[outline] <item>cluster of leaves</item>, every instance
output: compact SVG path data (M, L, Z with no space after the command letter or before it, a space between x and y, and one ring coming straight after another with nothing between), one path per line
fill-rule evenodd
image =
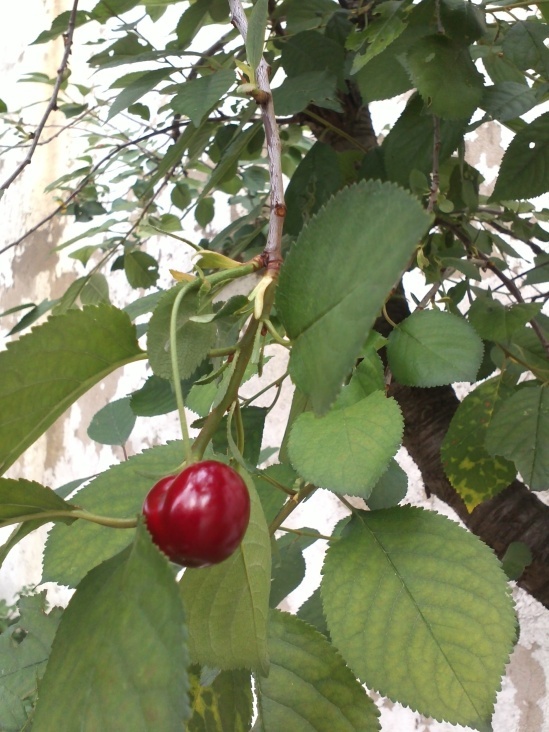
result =
M49 185L61 199L57 213L83 224L82 234L60 244L84 271L58 300L21 305L27 311L10 333L22 331L51 310L48 321L10 343L0 355L0 465L3 473L78 398L112 371L138 360L153 371L140 389L100 410L88 434L103 444L124 445L137 419L175 411L170 325L175 298L185 290L175 324L179 376L187 406L199 415L196 452L238 465L251 492L252 512L248 531L238 552L217 567L175 573L143 527L121 530L108 525L137 515L150 485L182 464L181 443L160 444L102 473L66 501L81 480L53 491L29 480L0 479L0 525L18 524L0 556L36 527L55 519L44 556L43 579L77 588L67 610L46 613L36 597L20 607L26 637L8 652L12 670L0 676L0 721L6 730L73 729L249 730L252 724L252 677L259 711L254 729L379 730L377 710L361 684L439 720L488 730L497 688L517 632L506 576L488 546L441 515L404 505L408 478L394 459L405 426L388 384L426 388L481 381L462 402L442 443L441 457L448 480L471 510L521 476L532 491L549 487L549 322L542 312L549 275L545 210L524 201L549 190L547 114L526 123L522 117L546 100L549 78L548 27L536 9L517 21L508 2L477 6L463 0L393 0L373 4L310 0L247 3L251 34L245 44L229 21L226 0L100 0L93 9L61 14L36 42L56 42L70 28L104 24L109 31L88 63L93 70L130 69L111 84L111 95L64 80L57 113L90 127L89 148L77 167ZM279 162L287 177L284 261L274 294L256 318L253 295L216 300L228 282L257 268L243 263L264 251L269 217L269 164L258 104L247 95L261 52L268 12L270 33L264 51L277 83L272 96L283 139ZM265 468L261 439L268 410L238 396L241 383L262 370L267 344L290 350L288 371L272 387L291 377L295 391L277 463ZM465 157L465 135L494 120L514 133L490 196L481 191L482 175ZM332 491L352 512L329 537L284 527L284 520L319 487ZM159 263L145 248L158 232L199 250L196 272L166 291L157 287ZM371 103L409 91L412 95L380 145L359 124L346 126L349 99L358 98L357 120ZM406 269L421 273L432 289L384 339L374 328L389 298L402 298L401 279ZM313 543L329 541L321 585L294 617L275 609L305 576L304 550ZM225 229L195 245L179 233L186 215L208 228L220 200L240 213ZM112 270L122 270L137 295L121 310L110 304L109 280ZM173 11L181 13L163 48L156 48L144 37L143 21L158 23ZM28 142L30 132L6 100L3 137ZM194 50L197 33L210 24L216 39L207 52ZM39 652L30 649L34 632L43 641ZM348 504L347 495L363 500L363 510ZM326 131L314 142L306 126Z

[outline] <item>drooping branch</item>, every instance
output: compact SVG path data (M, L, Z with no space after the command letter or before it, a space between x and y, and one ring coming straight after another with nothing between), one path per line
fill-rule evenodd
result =
M60 89L65 77L72 46L73 38L76 22L76 17L79 0L74 0L69 19L67 31L63 36L64 43L65 47L62 59L57 71L57 75L53 90L52 95L43 116L34 133L33 140L28 153L26 157L9 178L4 182L0 188L0 192L6 190L19 176L31 161L47 122L50 115L57 107L57 102Z

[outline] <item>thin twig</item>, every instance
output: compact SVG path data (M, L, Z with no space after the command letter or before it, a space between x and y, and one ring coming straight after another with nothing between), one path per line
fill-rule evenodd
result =
M505 275L491 260L490 257L479 250L476 250L476 257L483 261L485 267L494 273L507 288L510 293L511 293L518 303L524 303L525 301L519 289L512 280ZM469 237L460 227L453 224L447 220L443 220L442 224L450 228L457 237L465 246L468 251L474 245ZM535 319L531 319L529 322L548 356L549 356L549 341L541 328Z
M65 47L64 54L57 72L57 76L52 95L44 114L34 133L33 142L27 156L0 188L0 191L5 191L18 177L31 161L40 139L42 133L49 117L52 112L57 109L57 102L60 89L64 79L72 46L73 37L75 28L77 9L79 0L74 0L69 20L67 31L63 36Z
M52 219L59 213L65 209L79 194L83 190L90 180L101 167L122 150L132 145L136 145L150 138L160 134L171 132L171 126L169 126L146 134L135 140L131 140L125 143L118 145L99 161L83 179L77 188L60 204L50 213L18 239L10 243L0 250L0 255L18 245Z
M427 209L429 213L433 212L437 201L439 190L440 181L439 172L439 165L441 142L440 117L433 115L433 157L431 175L431 184Z
M490 259L487 255L479 251L476 255L485 262L487 268L495 274L519 303L524 303L525 301L519 289L512 280L507 277ZM543 331L535 319L533 317L529 322L543 347L548 357L549 357L549 341L546 337Z
M449 278L454 274L456 270L451 267L447 267L440 271L441 276L441 280L433 285L416 306L416 310L423 310L433 299L445 280Z
M284 201L284 190L281 160L281 143L272 98L269 76L269 67L263 55L256 71L256 80L259 93L256 97L260 106L265 133L269 164L270 181L271 187L270 196L271 208L267 241L264 251L266 262L267 274L276 277L282 263L281 247L283 226L286 213L286 207ZM245 41L247 36L248 22L242 5L241 0L229 0L232 21Z
M544 253L544 250L536 244L530 240L525 238L520 237L497 222L493 221L489 221L485 222L482 222L494 228L497 231L505 235L518 240L523 243L530 247L533 253L537 255Z

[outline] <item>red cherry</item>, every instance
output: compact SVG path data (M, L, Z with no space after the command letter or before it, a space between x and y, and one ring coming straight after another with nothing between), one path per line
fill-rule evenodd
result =
M250 501L248 491L242 477L229 466L215 461L204 461L190 465L178 475L162 479L151 489L143 505L143 513L154 542L173 561L187 567L203 567L221 562L231 555L240 544L248 526L250 511Z

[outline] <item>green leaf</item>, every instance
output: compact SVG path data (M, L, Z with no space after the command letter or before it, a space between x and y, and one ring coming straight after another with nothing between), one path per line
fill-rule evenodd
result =
M474 4L468 0L442 0L440 7L440 20L445 33L454 40L463 45L470 45L475 41L481 38L486 32L486 27L483 9Z
M451 422L441 447L441 456L444 470L451 484L463 499L469 511L485 500L495 495L507 487L517 477L514 464L504 459L492 457L485 448L486 436L496 412L501 402L511 391L504 384L499 376L480 385L461 402Z
M530 326L514 332L512 341L505 346L507 353L501 352L502 358L500 363L496 355L495 361L498 366L505 368L512 368L524 371L530 370L536 378L545 383L549 381L549 361L544 347L540 341L537 335ZM494 352L491 357L494 358ZM516 363L513 358L517 359Z
M486 448L491 455L500 455L514 462L523 479L532 490L547 490L549 486L549 388L533 383L518 390L514 395L504 401L494 417L488 429L486 439Z
M516 541L509 544L502 559L502 567L507 576L511 580L518 580L527 566L531 564L533 560L533 556L529 547L522 542Z
M378 510L386 508L392 508L405 498L408 486L408 477L406 473L394 459L389 462L389 466L385 472L373 487L371 495L367 498L367 505L372 510Z
M287 30L290 35L295 34L302 30L320 27L324 27L334 13L336 9L332 0L287 0L284 4L284 9L286 16Z
M267 24L268 14L268 0L255 0L249 19L248 25L248 29L245 43L247 60L253 71L256 70L260 62L263 52L265 32ZM255 80L250 79L251 83Z
M537 284L549 281L549 254L542 253L534 257L534 267L527 274L525 280L525 284Z
M323 33L316 31L305 31L292 36L288 37L283 46L280 60L287 77L295 77L308 72L313 72L321 69L328 72L339 80L343 80L345 57L344 50L340 44Z
M108 3L104 0L100 0L94 7L91 13L92 18L102 23L115 16L126 12L139 4L139 0L108 0Z
M91 305L110 304L109 295L109 288L107 279L102 273L94 272L89 275L80 293L80 300L83 305Z
M244 430L245 438L243 457L250 465L255 467L258 463L261 447L266 416L267 416L267 409L253 406L242 409L240 413ZM214 451L218 454L230 454L230 447L228 442L227 427L227 415L221 421L217 430L212 439ZM233 418L233 431L235 421Z
M68 31L71 13L72 12L67 10L55 17L48 31L42 31L37 38L33 41L31 45L46 43L59 37ZM74 27L78 28L90 21L90 14L88 11L78 10L75 15L75 20Z
M442 35L438 34L422 38L413 45L405 58L412 79L419 93L432 113L445 119L469 119L481 102L483 91L483 78L476 68L470 56L468 48Z
M178 47L182 49L186 47L192 40L205 21L208 10L210 4L210 0L196 0L196 2L186 9L180 17L175 30L177 37Z
M159 275L158 271L159 267L158 261L153 257L144 251L133 250L125 253L124 258L124 269L130 286L134 288L148 288L154 285L158 279Z
M67 512L68 517L75 507L65 501L53 490L45 487L36 482L23 479L18 480L6 478L0 478L0 522L31 514L54 511L59 512Z
M254 481L263 509L267 523L271 523L285 502L286 498L285 493L278 488L276 484L277 483L283 486L288 490L294 490L296 481L299 478L290 465L279 463L268 466L268 467L254 474ZM270 481L276 481L275 485Z
M338 163L338 155L331 147L320 142L316 142L307 153L294 172L285 193L287 212L285 223L285 231L292 235L297 235L309 220L332 195L342 188L343 182Z
M130 406L133 413L138 416L154 416L168 413L177 409L174 391L170 382L153 374L147 380L141 389L133 393L130 398Z
M19 617L16 623L9 626L0 636L0 655L2 659L0 670L0 716L3 732L21 732L28 724L27 717L30 705L36 700L37 686L41 680L47 664L51 646L63 611L59 608L54 608L47 614L46 591L30 596L21 596L18 602Z
M378 718L379 712L332 645L316 630L294 616L271 610L269 630L269 649L271 657L271 668L268 678L255 677L258 688L258 711L262 732L279 732L284 729L299 732L376 732L380 729Z
M355 74L366 65L369 61L387 48L405 29L407 25L402 18L404 8L407 4L394 0L377 4L373 12L373 20L368 25L364 32L360 34L361 39L368 42L365 53L355 56L351 70L351 74Z
M157 446L112 467L97 477L77 494L77 503L91 512L121 518L137 515L140 511L146 494L160 478L176 471L181 464L183 457L182 442L174 442L167 445ZM86 521L78 521L69 528L57 523L49 533L44 556L43 581L54 581L73 587L95 566L125 548L133 539L134 530L114 530Z
M469 321L482 339L497 342L505 343L509 341L513 333L521 328L541 311L541 304L535 303L521 303L507 307L498 301L485 297L477 297L469 309L468 316Z
M166 558L154 545L145 527L141 524L130 547L92 570L80 584L63 615L44 677L40 686L40 694L33 723L34 732L48 732L55 729L71 732L84 729L109 730L120 729L121 719L126 730L179 731L184 720L189 718L186 636L183 610L175 578Z
M430 174L433 164L433 140L434 130L432 114L426 113L424 102L419 95L415 95L409 101L403 112L386 137L382 145L385 167L388 178L406 187L410 187L410 176L414 170L422 172L426 175ZM441 119L440 124L440 139L439 164L447 160L463 139L466 128L466 120L447 120Z
M87 431L88 436L93 440L101 444L112 445L124 445L128 439L135 425L136 417L130 406L130 397L126 397L111 402L97 412L92 419Z
M179 307L177 321L177 349L180 377L184 379L192 374L214 345L217 331L215 323L196 323L189 319L198 313L199 299L197 293L193 292L185 295ZM182 285L177 285L164 294L154 311L148 327L147 342L149 359L152 370L156 375L169 380L173 380L170 350L170 322L173 303Z
M547 80L549 76L549 50L545 44L549 35L549 30L546 23L530 19L522 21L516 21L510 27L503 40L502 46L505 57L518 68L524 71L534 69Z
M355 514L343 537L329 546L325 561L321 591L328 625L333 642L358 678L370 688L427 716L480 729L488 729L496 695L515 637L515 617L506 579L493 552L477 538L443 516L414 506Z
M286 78L282 85L273 90L273 103L277 113L284 116L296 114L306 108L310 103L314 103L321 107L325 107L339 111L341 105L336 100L337 77L329 71L323 70L310 71L294 76Z
M218 673L212 683L208 684L201 682L200 675L196 667L191 667L190 678L190 689L192 716L187 725L185 732L248 732L252 719L253 703L250 672L246 670L222 671Z
M205 197L200 200L197 205L195 211L195 218L198 224L204 229L213 220L215 213L215 202L213 197Z
M110 120L115 116L139 100L144 95L154 89L158 83L162 81L174 73L173 67L167 67L144 72L137 72L129 74L115 82L112 86L117 87L123 86L123 90L110 105L107 120Z
M251 514L249 526L241 545L232 556L218 565L198 570L187 569L179 583L189 627L189 647L192 661L204 665L225 670L245 667L258 669L263 673L268 673L267 629L271 558L270 553L270 541L266 522L256 491L248 476L244 475L250 493L251 503Z
M353 495L368 498L374 486L387 468L401 441L403 432L403 419L399 408L394 399L385 397L384 392L375 392L351 406L331 411L320 419L310 412L303 413L296 421L290 434L289 447L290 458L294 467L305 480L343 495Z
M544 193L549 190L549 111L539 117L517 133L508 147L503 157L497 180L490 201L510 200L511 199L522 200L535 197Z
M287 256L281 271L277 295L277 308L289 336L293 341L289 368L293 381L305 395L310 397L315 412L323 414L332 404L392 286L401 274L430 220L416 199L391 184L382 184L377 181L363 181L341 191L326 204L303 230Z
M185 82L176 96L172 99L171 104L173 111L184 115L192 121L195 127L199 127L207 113L219 103L224 95L235 82L235 75L233 70L221 70L208 75Z
M274 608L302 583L305 575L306 567L303 551L317 540L310 536L301 536L291 533L287 533L274 542L272 578L270 592L270 606ZM306 531L315 532L311 528Z
M391 332L387 349L387 354L390 367L396 380L402 384L413 386L431 387L449 384L456 381L474 381L481 363L484 345L473 329L465 320L453 314L436 310L427 311L416 311Z
M135 337L135 328L125 313L113 307L103 305L96 307L87 307L82 310L71 310L65 314L51 317L47 322L9 345L0 355L0 454L0 472L4 472L72 403L99 381L119 367L141 358L142 354Z
M480 106L495 120L501 122L505 122L516 118L524 114L537 105L537 100L534 92L527 84L510 81L505 81L485 88L483 98Z
M357 72L354 78L358 86L364 102L388 99L411 89L412 83L409 76L400 60L402 58L397 52L399 38L395 42L377 56L370 60L368 64Z
M351 378L349 384L345 385L333 405L332 410L348 407L363 399L376 391L383 391L385 388L384 367L380 358L374 349L370 349L368 353L364 354L361 360L354 370Z
M302 604L297 613L297 617L315 628L321 633L327 637L328 637L328 631L323 609L320 591L320 587L317 587L311 596Z
M218 164L204 185L198 200L202 199L219 185L226 177L228 173L232 170L242 154L244 153L248 145L255 137L261 125L261 121L256 121L246 129L237 134L229 145L225 150ZM242 114L245 116L254 110L251 106L248 112ZM242 126L244 125L247 120L242 120Z

